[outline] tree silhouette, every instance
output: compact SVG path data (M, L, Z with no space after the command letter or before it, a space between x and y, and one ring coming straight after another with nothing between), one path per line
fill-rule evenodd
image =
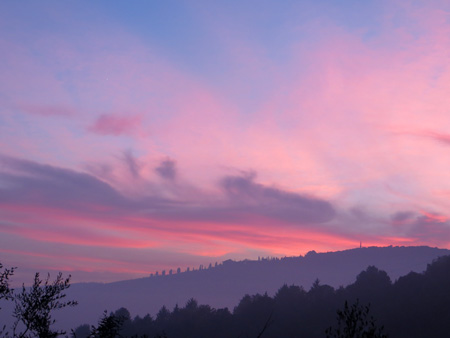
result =
M56 337L65 334L65 331L53 331L50 326L56 322L51 315L51 311L70 306L78 305L76 301L65 301L66 294L64 292L70 285L70 275L65 280L60 272L54 281L50 283L50 275L48 275L45 281L40 279L40 274L36 272L33 285L29 289L22 285L22 291L14 296L15 307L12 315L16 318L13 327L13 336L21 338L35 337L46 338Z
M100 320L97 327L92 326L90 335L87 337L92 338L111 338L122 337L120 333L125 317L119 316L112 313L108 315L105 309L103 316ZM129 317L129 311L123 308L116 312L116 313L123 309L127 311Z
M358 299L353 305L349 306L347 301L345 301L344 310L337 310L337 319L338 321L337 328L333 329L331 327L326 330L327 338L388 338L383 332L383 327L378 327L375 325L375 321L373 317L369 315L370 309L370 305L364 306L360 305Z
M4 270L0 272L0 300L4 299L8 300L12 298L13 292L9 285L9 279L14 273L15 268L7 269L6 267ZM0 262L0 269L3 269L3 266Z
M13 289L11 289L9 283L9 279L14 273L15 268L7 269L6 267L4 270L0 272L0 300L4 299L7 300L11 300L13 297ZM4 333L6 329L6 325L2 325L4 326L0 329L0 334L2 337ZM0 269L3 269L3 266L0 262ZM0 309L1 311L1 306Z

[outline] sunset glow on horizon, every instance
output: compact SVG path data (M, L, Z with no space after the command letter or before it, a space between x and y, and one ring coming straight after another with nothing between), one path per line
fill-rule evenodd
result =
M65 2L53 1L0 3L0 264L19 267L17 279L28 278L33 271L71 273L74 281L112 281L146 276L157 271L206 265L224 260L302 255L311 250L319 252L349 249L360 246L417 245L450 248L450 9L449 1L246 1L203 1Z

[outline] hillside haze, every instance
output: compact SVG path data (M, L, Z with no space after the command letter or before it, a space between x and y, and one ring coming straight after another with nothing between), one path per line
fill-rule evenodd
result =
M64 309L55 315L58 321L56 325L65 328L73 328L84 323L95 324L104 310L113 311L121 307L127 308L133 316L155 315L162 306L172 309L176 304L183 305L191 298L195 298L200 304L207 304L215 308L228 307L231 311L245 294L267 293L272 296L283 284L303 286L307 291L317 278L321 284L327 284L334 287L345 286L355 281L356 276L370 265L374 265L380 269L386 271L393 281L410 272L423 272L428 264L438 257L450 254L450 250L426 247L368 247L335 252L321 253L310 252L304 256L270 259L235 261L228 260L212 268L161 276L155 276L106 284L96 283L82 283L72 285L68 292L68 299L76 299L80 304L74 309Z

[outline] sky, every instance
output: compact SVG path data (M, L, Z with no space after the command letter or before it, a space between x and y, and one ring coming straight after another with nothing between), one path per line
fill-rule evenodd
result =
M147 276L158 271L191 267L233 259L251 259L302 255L311 250L322 252L348 249L360 246L423 245L450 249L450 1L402 1L231 0L205 1L5 1L0 2L0 264L18 267L15 278L31 280L34 271L71 274L73 282L92 281L106 282Z

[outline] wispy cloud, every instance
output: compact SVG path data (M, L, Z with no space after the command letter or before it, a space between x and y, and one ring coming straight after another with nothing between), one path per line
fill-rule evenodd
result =
M450 145L450 134L437 132L435 131L424 131L422 132L418 132L417 135L423 136L434 140L441 143L441 144Z
M252 216L256 216L301 225L313 223L324 223L332 220L336 213L330 202L309 196L288 192L256 183L254 175L232 176L224 177L219 183L224 195L218 197L202 206L192 202L199 199L192 195L192 201L183 201L171 200L153 193L137 198L129 198L121 194L116 188L92 175L1 155L0 162L4 168L0 175L1 180L8 183L2 190L1 202L6 205L44 207L42 208L68 210L76 214L89 215L99 217L103 214L125 217L131 217L135 214L145 215L150 221L152 218L169 220L211 222L231 222L251 223ZM104 215L109 219L111 216Z
M156 173L161 177L164 179L172 181L175 180L177 172L176 171L176 163L174 160L168 159L164 159L166 160L161 161L160 165L155 168Z
M109 114L101 114L96 120L93 125L88 128L89 131L99 134L104 135L111 135L115 136L124 135L131 135L136 129L141 122L141 118L137 116L121 116Z
M287 192L277 188L264 186L255 182L255 174L251 173L241 176L229 176L222 179L221 186L232 204L236 209L243 213L252 214L257 214L280 220L288 221L295 224L314 223L323 223L332 220L337 213L330 202L316 198L291 192Z
M392 224L398 233L402 234L409 238L414 242L432 242L440 245L447 246L450 241L450 226L449 217L441 214L420 210L419 212L407 211L400 211L391 216Z
M123 159L132 177L136 179L140 177L140 167L141 167L137 160L134 156L131 150L125 150L123 154Z

